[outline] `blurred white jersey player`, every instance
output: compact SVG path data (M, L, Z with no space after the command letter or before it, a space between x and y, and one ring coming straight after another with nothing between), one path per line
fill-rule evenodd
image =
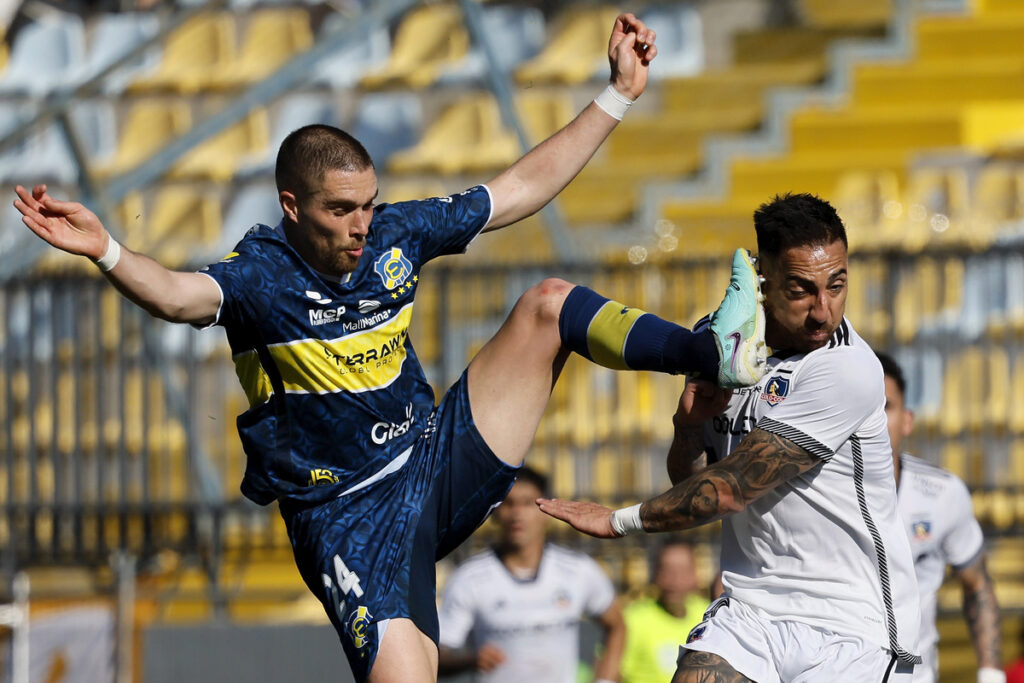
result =
M938 679L937 593L944 580L947 565L951 566L963 589L963 609L979 661L978 683L1003 683L1006 675L1001 671L999 611L991 580L985 566L984 539L981 528L974 516L970 494L965 484L954 474L901 451L902 441L912 431L913 415L905 406L905 379L901 369L889 355L878 353L885 374L886 407L898 492L898 509L905 532L909 536L920 593L921 617L919 648L924 661L915 669L913 683L935 683Z
M495 511L494 518L502 533L496 546L473 556L454 571L446 583L439 612L440 628L440 671L446 674L475 669L477 681L488 683L576 683L579 664L580 620L591 617L605 627L602 655L596 666L595 680L617 681L626 628L611 580L594 560L587 555L544 541L547 518L537 508L534 501L546 493L546 477L525 466L507 498Z

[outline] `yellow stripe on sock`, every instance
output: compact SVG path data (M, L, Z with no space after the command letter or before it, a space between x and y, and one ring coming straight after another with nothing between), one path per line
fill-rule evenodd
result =
M636 320L646 312L642 310L628 307L614 301L608 301L599 310L590 323L587 333L588 349L592 358L597 364L613 369L624 370L629 369L623 357L625 341Z

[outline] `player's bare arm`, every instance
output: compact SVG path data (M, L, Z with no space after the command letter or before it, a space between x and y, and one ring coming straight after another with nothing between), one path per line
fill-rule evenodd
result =
M750 679L735 671L727 661L721 657L711 653L691 650L686 652L681 659L679 668L673 678L671 683L753 683Z
M707 466L707 457L703 436L704 422L725 410L732 394L731 390L721 388L709 382L698 380L690 380L686 384L678 402L677 410L673 418L674 432L673 440L666 459L666 465L670 479L673 485L681 482Z
M619 681L622 655L624 650L626 635L626 627L621 607L616 600L606 611L599 616L598 620L604 630L602 653L594 668L594 681Z
M497 229L516 222L536 212L549 202L579 173L619 121L592 102L573 121L529 152L509 168L487 184L493 195L493 213L485 231ZM629 101L635 100L646 88L649 64L657 54L656 33L630 13L624 13L617 18L610 37L608 53L611 67L611 84L619 95Z
M203 324L213 322L220 305L220 290L213 280L202 274L170 271L149 257L130 251L122 246L115 266L103 274L123 295L152 315L169 321ZM15 187L18 198L13 204L22 214L25 225L50 245L72 254L85 256L97 261L105 255L113 239L95 214L79 203L59 201L47 194L45 185L38 185L30 192L22 186Z
M642 504L639 509L640 524L646 532L656 532L688 529L718 520L727 515L742 511L746 506L787 481L809 470L820 463L820 459L784 437L755 428L728 457L691 476L668 491ZM579 531L601 538L614 538L621 535L612 525L612 510L596 503L540 499L538 503L544 512L568 523Z
M983 553L971 564L957 571L957 575L961 583L963 595L962 600L962 607L965 620L968 626L977 655L979 668L1001 669L1002 663L1001 654L1000 613L994 590L993 583L987 571Z

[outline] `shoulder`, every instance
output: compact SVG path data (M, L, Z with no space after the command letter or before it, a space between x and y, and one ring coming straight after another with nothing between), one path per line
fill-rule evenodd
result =
M449 579L449 583L478 580L482 577L493 574L499 567L500 562L493 551L489 549L472 555L465 561L454 569Z
M555 544L548 544L545 548L545 553L554 567L558 567L563 571L576 573L587 572L604 576L605 574L599 563L586 554Z
M916 492L934 498L944 497L951 495L969 499L969 492L965 484L961 479L951 472L912 455L905 453L900 455L901 477L907 477L910 483Z
M802 359L794 373L797 377L818 376L827 377L831 386L844 391L859 391L869 387L872 392L884 391L884 374L879 361L873 350L853 331L845 319L834 334L827 345L809 353Z

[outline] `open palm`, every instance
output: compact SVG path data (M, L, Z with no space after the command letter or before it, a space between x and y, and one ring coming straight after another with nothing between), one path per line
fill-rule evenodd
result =
M100 258L106 248L106 231L96 215L79 203L58 201L47 194L45 185L36 185L31 192L19 185L15 188L19 198L13 204L23 215L23 222L37 235L50 244L69 253L88 256L94 259Z

